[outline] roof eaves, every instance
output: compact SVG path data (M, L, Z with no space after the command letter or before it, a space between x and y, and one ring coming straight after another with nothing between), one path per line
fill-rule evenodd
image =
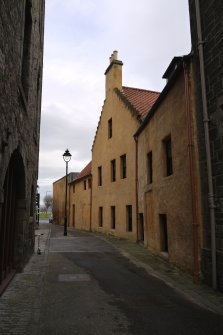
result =
M73 183L76 183L81 181L90 177L92 177L92 173L88 173L90 174L87 174L74 180Z
M53 184L54 184L60 181L65 178L66 178L66 175L53 182ZM76 172L70 172L70 174L69 172L67 176L68 178L69 180L69 176L72 174L76 174ZM77 174L79 174L78 172Z

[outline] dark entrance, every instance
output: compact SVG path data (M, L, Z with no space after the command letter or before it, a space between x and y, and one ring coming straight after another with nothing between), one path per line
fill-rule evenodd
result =
M144 218L143 213L139 213L139 241L144 241Z
M16 226L18 222L16 217L17 211L16 213L17 202L21 195L25 196L24 195L25 186L24 169L21 156L15 151L11 158L9 166L6 175L4 183L4 202L2 205L2 211L0 219L0 295L14 275L16 271L15 256L16 232Z

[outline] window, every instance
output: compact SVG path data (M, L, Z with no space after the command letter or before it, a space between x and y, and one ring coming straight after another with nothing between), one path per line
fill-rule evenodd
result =
M152 164L152 151L148 153L147 156L147 184L151 184L152 182L153 177Z
M126 171L127 173L126 169L127 171L126 162L126 155L122 155L120 158L120 166L121 164L120 169L121 177L122 179L126 178L127 174Z
M126 208L126 217L127 227L127 231L130 232L132 231L132 207L131 205L127 205Z
M84 180L84 190L86 190L86 184L87 184L86 180Z
M103 207L99 207L99 227L102 227L103 225Z
M167 222L167 218L166 214L161 214L159 215L160 229L160 248L162 252L168 252L168 239Z
M166 161L166 176L168 176L172 174L173 174L172 159L172 150L171 137L167 138L164 142L165 151Z
M98 186L101 186L102 184L102 167L100 167L102 166L98 167Z
M75 204L73 204L72 209L73 218L72 216L73 221L72 224L74 228L75 226Z
M112 118L108 120L108 138L111 138L112 136Z
M111 180L112 182L116 181L116 160L115 159L111 161Z
M73 193L75 193L75 183L73 183Z
M139 241L144 241L144 218L143 213L139 213Z
M115 206L111 206L111 229L115 229L116 222L114 221L116 221L115 214Z

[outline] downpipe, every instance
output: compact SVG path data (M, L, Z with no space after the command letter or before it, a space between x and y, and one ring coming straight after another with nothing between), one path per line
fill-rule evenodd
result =
M209 195L208 195L210 215L211 231L211 246L212 268L212 286L215 290L217 287L217 282L216 259L216 235L215 212L215 208L213 187L211 159L210 143L209 130L209 121L207 109L206 85L205 76L204 65L203 44L204 42L202 38L201 20L199 0L195 0L197 29L198 39L199 60L200 66L201 87L202 95L203 119L204 126L205 140L206 157L207 165L208 189Z

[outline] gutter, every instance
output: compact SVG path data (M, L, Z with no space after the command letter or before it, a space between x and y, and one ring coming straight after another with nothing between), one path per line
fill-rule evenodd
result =
M203 117L205 140L206 158L207 166L208 188L208 195L210 214L211 236L211 246L212 268L212 286L215 290L217 287L217 282L216 259L216 235L215 212L214 195L213 188L213 179L211 160L210 140L209 133L209 123L210 121L208 115L207 107L206 84L204 65L204 61L203 46L204 42L202 38L201 20L199 0L195 0L196 16L197 31L198 39L198 43L199 59L200 67L201 89L202 97Z

